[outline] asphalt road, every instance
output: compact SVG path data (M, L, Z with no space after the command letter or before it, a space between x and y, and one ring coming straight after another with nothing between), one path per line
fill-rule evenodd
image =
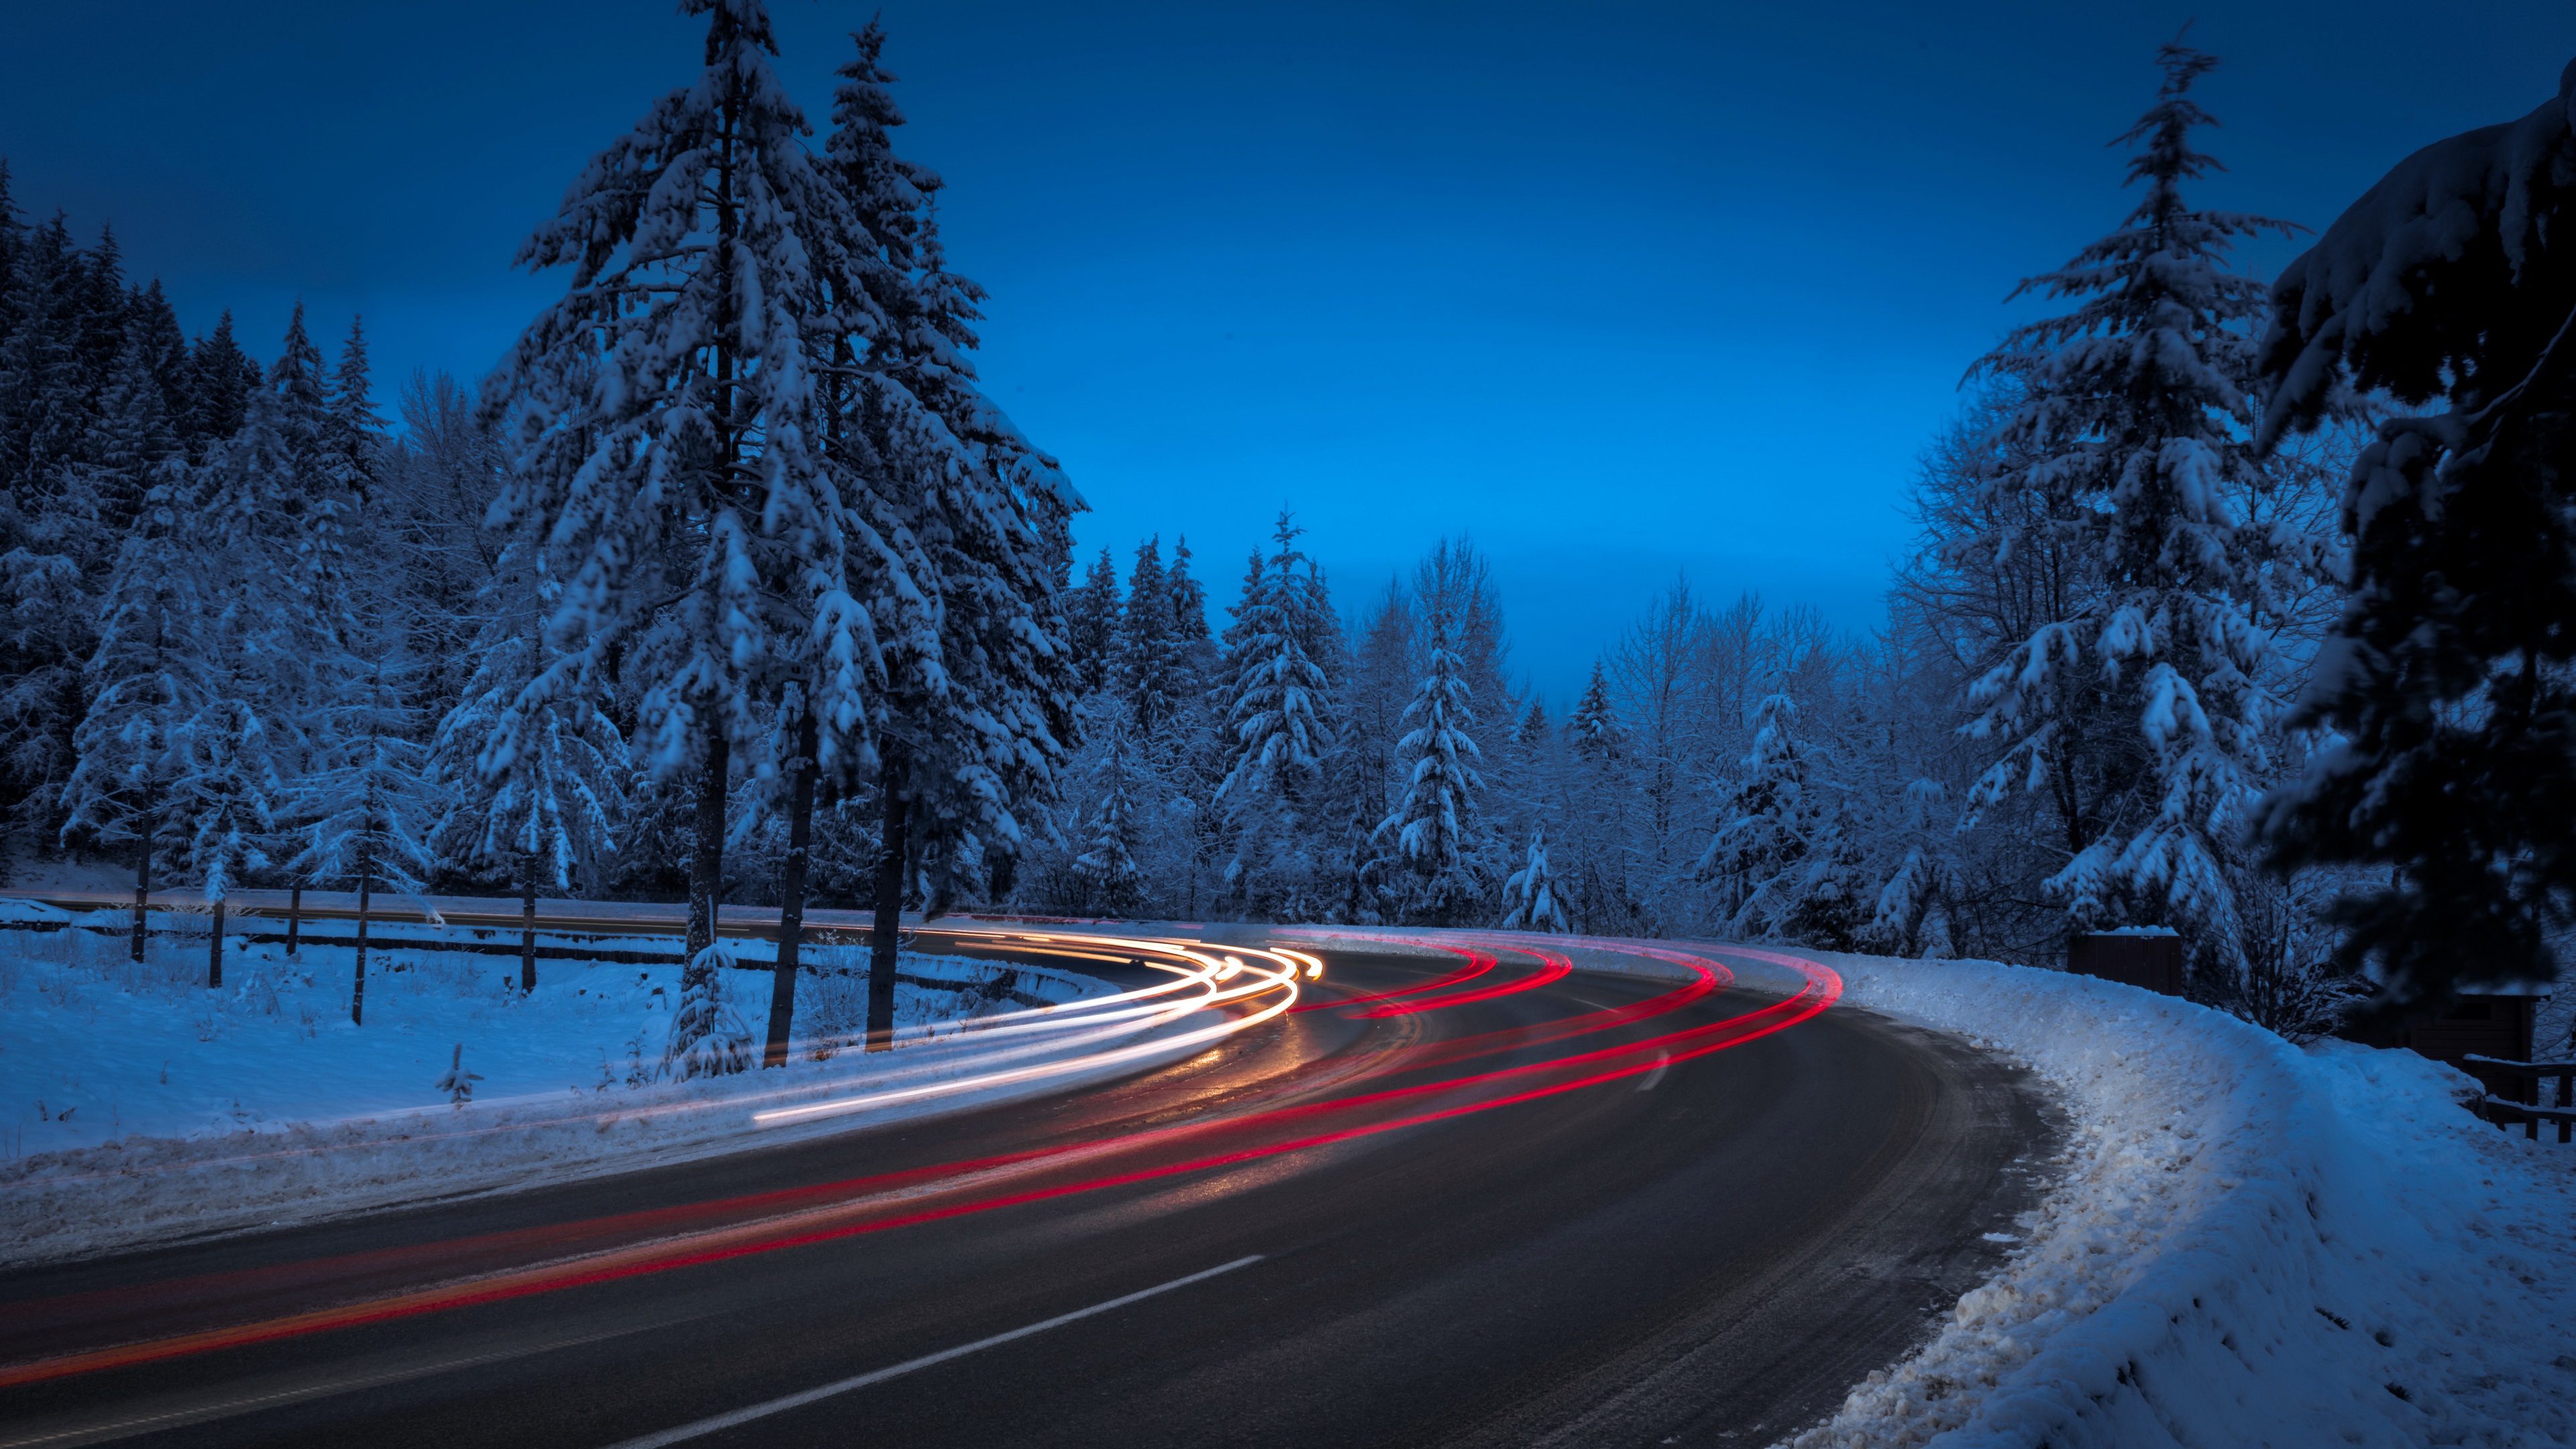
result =
M502 1196L0 1276L0 1365L201 1331L201 1350L0 1388L0 1444L473 1445L1449 1445L1761 1443L1828 1412L1852 1382L1901 1354L1998 1259L2051 1137L2041 1104L2016 1072L1957 1044L1845 1006L1735 1042L1727 1025L1778 1000L1738 986L1675 1004L1675 983L1574 972L1523 990L1420 987L1451 971L1440 963L1328 952L1323 1001L1413 988L1418 1011L1371 1015L1386 1003L1300 1011L1246 1031L1187 1061L1083 1092ZM410 1313L403 1293L455 1281L504 1284L484 1301ZM1538 980L1533 961L1508 958L1482 981ZM296 1315L320 1311L340 1327L300 1332ZM349 1304L389 1306L375 1321L350 1322Z

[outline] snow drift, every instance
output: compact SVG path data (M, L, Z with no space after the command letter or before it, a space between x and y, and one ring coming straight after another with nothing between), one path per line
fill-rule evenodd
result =
M2328 1041L2303 1051L2227 1015L2125 986L2028 968L1804 953L1843 973L1849 1003L1946 1030L2027 1064L2064 1097L2076 1120L2063 1174L2000 1277L1966 1294L1927 1346L1856 1388L1836 1417L1789 1440L1798 1449L1919 1445L2073 1449L2175 1445L2548 1445L2576 1436L2576 1273L2570 1273L2576 1149L2504 1135L2460 1110L2471 1080L2417 1055Z

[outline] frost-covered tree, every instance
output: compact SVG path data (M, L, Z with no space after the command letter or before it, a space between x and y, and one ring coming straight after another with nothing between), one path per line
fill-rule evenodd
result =
M1595 760L1614 755L1618 750L1619 732L1604 665L1596 658L1586 686L1568 719L1567 732L1575 753L1581 758Z
M2555 977L2553 938L2576 916L2576 853L2565 824L2576 810L2576 516L2568 509L2567 416L2576 409L2576 278L2556 251L2576 221L2576 64L2552 97L2520 120L2467 132L2419 150L2370 188L2276 282L2262 362L2270 393L2263 420L2267 443L2332 417L2347 384L2441 411L2388 421L2351 471L2339 522L2352 547L2351 594L2293 722L2330 732L2331 746L2261 808L2261 836L2276 863L2350 868L2343 954L2380 963L2386 1009L2409 1013L2467 986Z
M1140 543L1130 577L1128 602L1117 635L1116 685L1124 698L1126 717L1140 739L1151 740L1165 728L1196 688L1185 654L1186 640L1175 626L1172 578L1161 564L1158 535Z
M1312 566L1295 542L1304 531L1283 510L1273 531L1277 549L1266 561L1257 557L1230 639L1232 687L1227 709L1229 768L1217 793L1232 800L1294 792L1316 773L1326 741L1327 677L1308 653L1306 642L1317 633Z
M1177 535L1171 564L1165 577L1170 602L1169 613L1174 637L1183 648L1208 641L1211 636L1206 614L1205 586L1190 573L1191 552L1185 535Z
M1430 615L1424 675L1403 718L1414 727L1398 742L1399 757L1407 767L1403 797L1375 830L1380 838L1393 835L1399 856L1414 871L1410 915L1426 924L1449 925L1468 919L1485 896L1477 872L1477 800L1484 784L1474 764L1482 755L1471 733L1475 721L1467 678L1452 640L1453 620L1444 608Z
M145 906L156 856L167 849L159 833L181 765L180 729L203 708L215 688L204 642L210 606L204 561L190 543L191 488L183 472L164 471L147 494L105 586L99 643L83 669L89 703L73 736L77 760L63 791L62 841L74 847L134 846L137 872L133 954L141 960Z
M844 197L802 143L809 127L775 75L772 25L760 0L687 0L683 12L707 17L703 70L592 162L517 258L528 268L571 267L568 291L523 334L485 403L488 417L510 422L514 460L501 518L532 518L571 567L549 631L563 655L542 678L541 691L571 690L615 661L636 698L645 763L660 780L692 780L695 799L685 995L713 990L712 944L736 749L752 754L772 740L764 705L791 678L818 721L818 758L827 769L864 758L875 702L867 688L880 667L869 613L850 596L845 531L853 516L823 458L829 429L816 394L816 367L883 334L887 323L859 277L867 244Z
M881 812L870 1001L870 1045L884 1045L891 1030L897 921L907 898L936 913L965 891L1006 890L1035 810L1052 800L1071 736L1079 687L1059 590L1069 566L1069 516L1086 505L1052 458L1034 446L981 390L971 361L983 289L949 269L935 219L938 176L893 154L890 131L903 122L881 60L883 30L873 23L856 36L858 55L841 69L828 152L832 179L856 220L867 262L855 278L887 321L868 347L839 354L833 454L863 546L852 550L852 593L867 606L886 649L875 789Z
M1095 908L1113 916L1134 909L1142 877L1134 854L1138 828L1135 794L1138 782L1127 728L1122 720L1111 722L1107 750L1095 782L1097 797L1087 850L1073 862L1073 869L1094 888Z
M428 792L427 752L413 738L418 722L379 663L334 705L319 732L325 742L313 768L294 787L301 849L284 866L299 879L317 885L355 884L359 897L359 922L352 1002L352 1023L362 1023L368 934L366 912L378 883L399 894L422 895L437 859L425 839L435 814Z
M1545 829L1533 830L1523 867L1506 880L1504 896L1509 908L1501 924L1502 929L1567 933L1570 928L1558 897L1558 885L1549 858Z
M1074 590L1067 606L1068 637L1082 690L1087 694L1109 687L1117 661L1121 606L1120 586L1111 550L1104 547L1086 575L1083 584Z
M2075 929L2166 923L2182 931L2202 969L2231 981L2242 965L2237 896L2249 865L2239 840L2272 762L2278 710L2267 679L2268 623L2280 614L2277 580L2310 546L2249 525L2233 501L2262 487L2251 441L2252 346L2243 325L2262 311L2262 284L2225 266L2235 240L2288 224L2186 206L2179 188L2216 164L2191 146L2191 132L2212 122L2187 93L2216 60L2175 41L2158 52L2166 78L2156 103L2122 139L2139 144L2129 175L2146 193L2118 230L2016 291L2081 300L2073 311L2016 329L1979 370L2019 380L2020 404L2000 426L1988 493L2027 495L2036 503L2001 525L1953 543L1954 554L2000 557L2050 547L2083 575L2062 616L2044 620L1973 684L1971 734L1996 746L1991 765L1969 796L1969 819L2018 790L2038 791L2049 803L2066 862L2045 884Z
M386 444L384 423L375 410L370 387L370 372L362 320L354 317L336 369L331 373L319 442L340 487L350 493L362 507L372 501L379 487Z
M560 590L532 539L514 543L484 595L485 622L474 644L478 664L463 697L438 725L428 761L435 795L443 804L429 840L444 869L502 874L520 884L531 910L541 882L570 894L577 872L595 870L612 848L633 769L624 741L590 695L535 687L559 652L545 638L543 622Z
M1787 692L1774 692L1757 705L1753 741L1697 868L1698 877L1717 886L1720 918L1736 934L1759 937L1782 934L1803 900L1804 867L1817 821L1815 805L1808 795L1806 759L1796 735L1797 701Z

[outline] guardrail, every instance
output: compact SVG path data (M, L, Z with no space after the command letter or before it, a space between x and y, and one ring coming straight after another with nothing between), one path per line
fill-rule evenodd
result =
M2576 1105L2571 1105L2571 1097L2576 1097L2576 1061L2544 1062L2518 1062L2472 1054L2461 1059L2460 1066L2476 1074L2519 1077L2532 1083L2531 1094L2537 1098L2540 1079L2556 1077L2555 1104L2547 1106L2510 1100L2488 1093L2479 1104L2481 1116L2503 1128L2518 1120L2524 1124L2526 1140L2538 1140L2541 1122L2556 1122L2558 1143L2566 1144L2576 1137Z

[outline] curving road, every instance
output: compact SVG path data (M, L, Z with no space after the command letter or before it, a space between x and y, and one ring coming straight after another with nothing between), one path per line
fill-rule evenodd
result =
M610 1177L0 1277L0 1444L415 1445L1452 1445L1758 1443L1821 1415L1993 1265L2050 1130L2019 1074L1961 1046L1842 1005L1830 971L1758 952L1660 950L1665 978L1593 973L1522 939L1423 955L1331 948L1281 935L1326 962L1325 976L1209 1008L1249 1022L1188 1059L1071 1093L810 1139ZM1082 966L1142 989L1170 976L1089 962Z

